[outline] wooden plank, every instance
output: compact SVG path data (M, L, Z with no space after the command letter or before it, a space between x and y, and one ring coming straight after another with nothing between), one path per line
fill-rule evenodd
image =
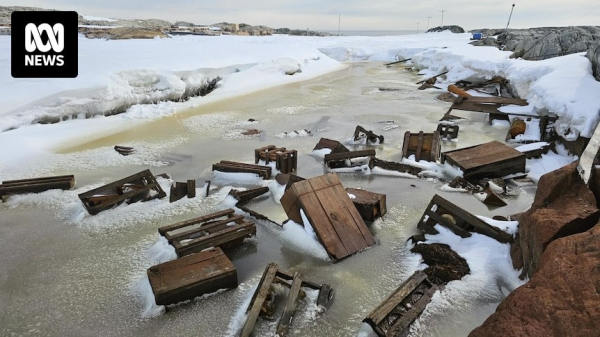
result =
M333 153L325 155L324 160L325 163L332 161L342 160L361 157L365 157L374 156L376 155L376 151L373 149L366 149L368 150L351 151L347 152Z
M432 139L432 142L430 154L430 161L435 163L440 157L441 148L439 131L434 131Z
M38 193L54 189L69 190L72 188L73 184L70 180L54 181L50 181L46 180L38 183L4 184L0 185L0 194L6 195L10 194L29 193Z
M449 71L444 71L446 72L443 72L431 77L418 82L415 84L420 84L431 80L443 75L447 74L448 72Z
M302 285L306 287L310 288L314 290L321 290L322 286L312 282L308 280L303 279L302 281ZM292 281L294 277L293 275L285 271L279 270L277 272L277 277L281 278L285 280Z
M422 169L417 167L412 166L399 163L381 160L375 157L372 161L373 166L379 167L386 170L390 170L399 172L404 173L408 173L414 175L416 175L422 171Z
M416 160L417 162L421 160L421 154L423 143L423 139L424 135L423 131L420 131L418 135L418 139L416 153Z
M235 216L218 221L211 221L203 223L199 227L178 233L172 234L168 232L164 233L164 237L170 242L176 239L181 240L189 237L196 233L209 230L209 229L225 225L232 222L241 223L244 218L242 215L235 215ZM196 224L191 224L192 227Z
M138 173L111 183L83 193L79 195L80 199L96 195L97 194L102 194L107 190L114 189L125 184L145 177L152 176L151 170L145 170Z
M10 180L2 182L2 186L19 185L27 184L31 183L35 184L47 182L70 181L73 188L75 181L74 175L64 175L62 176L52 176L35 178L16 180Z
M229 194L231 195L243 205L255 198L269 192L269 188L267 187L257 187L259 188L255 188L244 191L240 191L238 190L232 189Z
M171 185L170 194L170 203L172 203L181 199L188 194L188 183L176 182L175 183Z
M465 97L465 101L476 103L487 103L507 105L512 105L527 106L528 102L525 100L516 98L496 97L484 97L472 96L470 97Z
M289 329L292 324L293 319L293 315L296 308L296 304L302 283L301 273L295 273L282 314L277 327L276 331L277 335L282 337L287 336Z
M327 148L332 150L331 153L348 152L349 150L343 145L340 142L333 140L325 138L321 138L317 144L312 151Z
M450 158L454 162L458 164L461 169L465 170L506 160L524 158L524 155L520 152L509 146L497 141L493 141L488 143L466 148L444 152L446 159Z
M411 60L411 58L407 58L409 59L405 59L389 63L383 65L388 66L400 63L406 62Z
M271 167L258 165L241 163L226 161L222 161L219 163L213 164L212 169L214 171L228 172L235 173L252 173L256 174L265 179L269 179L271 175Z
M497 109L502 105L496 104L485 104L470 102L464 100L460 103L454 103L451 107L451 109L456 110L471 111L475 112L492 113L501 114L503 113Z
M190 179L192 180L187 180L187 196L188 198L192 198L196 197L196 183L195 179Z
M168 232L195 224L208 221L214 219L225 216L232 217L235 211L232 209L227 209L225 210L213 213L199 217L184 221L179 222L171 225L160 227L158 230L159 234L163 236Z
M404 158L408 158L409 154L408 153L408 148L409 150L411 132L407 130L404 136L404 139L402 153L403 154L402 157Z
M316 304L325 308L328 309L331 305L332 304L335 292L334 291L329 285L325 284L323 284L319 292L319 293Z
M256 234L256 228L254 223L249 222L246 222L232 226L229 226L223 230L193 239L190 241L183 243L182 240L176 239L171 242L174 247L178 256L184 256L189 254L196 253L211 247L218 247L236 240L251 236Z
M239 336L242 337L246 337L250 336L253 330L261 309L276 275L278 267L276 263L270 263L266 268L263 274L256 290L246 311L247 317Z
M231 289L237 287L237 273L236 269L219 248L209 250L188 256L151 267L147 271L148 276L153 292L155 296L155 300L158 305L165 305L177 303L186 300L208 293L212 293L220 289Z
M386 195L352 188L346 188L346 192L354 196L355 197L350 199L357 209L364 221L374 221L378 217L385 215L387 211L386 206Z
M401 317L396 322L387 332L387 336L399 336L403 332L418 318L425 308L431 301L432 296L438 288L437 286L433 286L424 294L417 301L417 302L411 305L411 310L409 310Z

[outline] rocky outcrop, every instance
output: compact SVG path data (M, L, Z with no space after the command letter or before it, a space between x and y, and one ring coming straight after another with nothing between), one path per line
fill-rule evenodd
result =
M519 233L512 250L513 261L516 269L523 268L522 275L531 278L539 268L542 259L542 255L550 243L560 238L587 231L597 223L600 216L595 197L579 176L576 168L577 162L547 174L540 179L532 208L526 212L516 216L519 221Z
M161 30L159 29L142 28L132 27L121 27L119 28L97 29L87 29L83 28L79 30L88 38L97 38L114 40L125 39L152 39L156 37L163 38L169 37Z
M502 336L506 337L517 336L598 336L600 329L600 223L587 232L555 240L548 246L540 262L539 268L531 280L511 293L498 307L495 313L486 320L483 325L471 332L470 337Z
M594 76L596 80L600 81L600 42L598 42L598 43L591 46L590 47L586 55L586 56L590 61L592 64L592 68Z
M481 40L476 40L470 43L471 45L478 46L487 46L500 47L500 46L496 38L492 37L486 37Z
M440 32L449 30L450 31L453 33L465 33L464 29L462 27L455 25L451 25L449 26L440 26L429 29L426 33L435 32Z

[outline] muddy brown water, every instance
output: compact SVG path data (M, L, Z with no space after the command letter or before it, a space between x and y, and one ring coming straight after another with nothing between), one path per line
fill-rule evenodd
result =
M346 187L358 187L387 194L388 215L370 227L379 244L335 264L313 258L283 243L275 232L262 223L258 225L257 237L229 254L238 271L239 289L180 305L155 318L142 318L144 307L136 287L137 280L144 275L149 262L149 248L158 240L157 227L204 214L217 209L221 200L214 199L175 215L160 216L131 224L123 223L113 228L92 229L66 222L57 213L57 207L18 202L0 206L0 335L85 336L219 336L226 335L236 312L258 281L267 263L276 261L282 269L299 272L314 282L330 284L337 293L330 311L312 316L306 313L306 303L299 307L291 332L294 336L354 336L360 331L362 319L412 273L418 261L405 244L409 236L417 233L416 223L433 195L437 193L478 215L507 215L522 211L531 204L534 188L526 188L505 207L492 211L470 195L440 191L440 182L361 174L339 174ZM200 181L211 178L210 165L220 160L253 161L254 149L270 144L296 149L299 154L299 176L310 177L323 174L322 160L309 154L320 137L348 140L357 124L385 136L385 144L376 147L378 158L399 161L404 131L432 132L449 105L435 100L436 91L416 91L418 76L401 68L387 68L377 63L353 63L343 70L312 80L283 86L201 106L89 142L66 144L56 151L62 155L75 154L99 148L141 142L151 147L178 138L176 145L159 150L158 158L170 164L164 167L150 167L154 173L168 172L178 181L197 177ZM463 336L484 321L503 298L479 300L443 314L429 333L441 336ZM506 131L490 127L481 113L459 113L468 119L460 124L459 142L443 142L442 150L468 146L504 137ZM95 170L73 169L79 185L98 183L99 179L115 180L149 167L145 165L122 165ZM261 198L249 206L279 221L286 219L282 208L270 198ZM258 323L256 335L267 335L277 322ZM241 137L239 132L251 128L263 130L263 136ZM294 130L312 130L313 136L296 136ZM400 127L387 131L382 130L391 119ZM379 92L380 87L398 87L400 91ZM258 120L249 124L249 117Z

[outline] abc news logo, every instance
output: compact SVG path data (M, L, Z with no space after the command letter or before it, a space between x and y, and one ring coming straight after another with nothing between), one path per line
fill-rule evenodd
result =
M16 78L70 78L77 77L78 71L78 13L71 11L66 12L56 11L14 11L11 18L12 33L11 38L11 68L12 76Z

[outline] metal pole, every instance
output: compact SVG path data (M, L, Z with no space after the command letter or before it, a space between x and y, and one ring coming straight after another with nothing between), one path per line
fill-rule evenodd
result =
M444 12L448 11L446 10L440 10L440 11L442 14L441 23L442 28L443 26L443 22Z
M510 22L513 12L515 5L516 4L512 4L511 12L510 14L506 28L506 30L508 29Z
M338 36L340 36L340 32L341 20L341 13L339 13L338 24Z
M419 23L417 23L417 35L419 32Z
M433 18L429 16L426 18L428 19L427 24L427 30L429 30L429 24L430 18Z

